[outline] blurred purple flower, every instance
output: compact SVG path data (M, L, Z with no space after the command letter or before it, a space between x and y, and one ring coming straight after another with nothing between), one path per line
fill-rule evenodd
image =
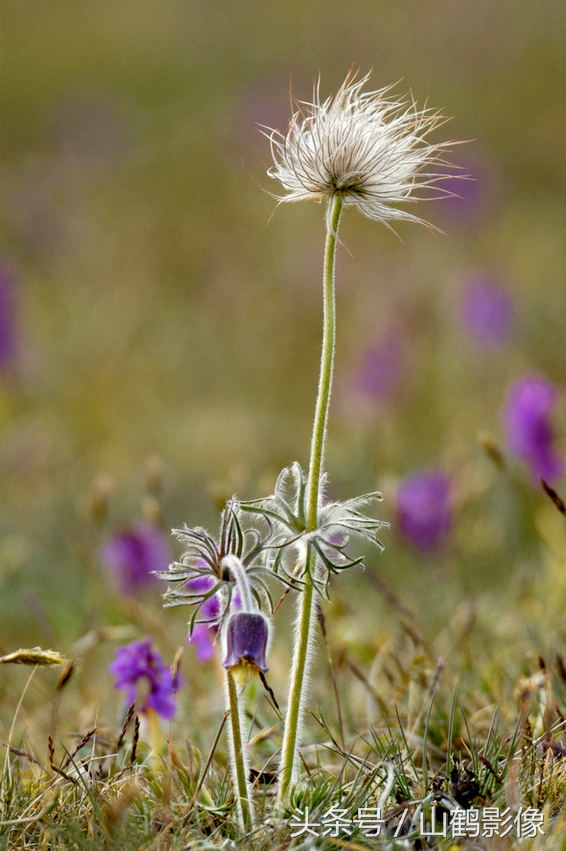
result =
M378 400L386 399L392 395L403 376L405 370L404 349L398 330L391 327L382 337L366 350L360 369L355 381L355 389L364 394Z
M404 537L423 552L432 551L438 547L451 528L452 522L452 514L450 500L450 481L444 474L434 471L416 473L407 478L400 484L397 494L397 508L400 530Z
M196 646L198 660L202 662L210 661L214 655L214 642L219 629L221 607L219 597L217 593L204 601L199 610L199 618L207 622L197 622L188 636L187 640ZM214 579L210 576L202 576L187 581L187 588L201 594L211 589L215 583Z
M439 201L439 206L446 216L453 221L460 221L464 226L481 220L486 211L490 206L497 192L499 179L493 164L485 157L476 157L459 163L460 169L444 179L442 183L443 194Z
M140 523L128 529L117 532L100 550L102 561L110 568L119 591L125 595L134 595L159 581L153 574L154 571L166 569L172 558L172 554L168 538L160 527L147 523Z
M510 296L502 286L496 281L484 276L478 276L469 281L464 294L462 306L462 319L474 341L482 348L493 349L503 344L511 332L513 321L513 308Z
M199 608L199 621L195 623L186 640L196 646L198 661L203 662L209 661L214 657L215 647L215 641L221 625L221 606L220 595L218 592L205 600ZM197 594L204 594L214 586L215 582L211 576L204 575L188 581L185 586ZM232 595L231 604L231 611L238 611L241 606L240 596L237 591Z
M556 388L544 380L534 376L527 376L514 384L511 388L504 412L504 418L509 446L518 457L529 464L533 476L551 482L561 476L564 471L564 461L556 451L554 445L554 432L549 418L558 398Z
M165 719L173 719L176 710L175 696L180 684L180 678L178 674L174 676L169 668L165 666L158 651L152 648L150 637L117 649L114 660L109 667L109 671L115 678L115 688L126 691L127 704L136 703L137 711L146 712L151 709Z
M214 635L218 632L218 627L198 623L195 625L192 634L188 636L188 642L196 645L197 659L201 662L206 662L211 660L214 656Z
M15 311L15 298L12 280L6 270L0 266L0 372L7 372L11 367L16 359L18 346Z

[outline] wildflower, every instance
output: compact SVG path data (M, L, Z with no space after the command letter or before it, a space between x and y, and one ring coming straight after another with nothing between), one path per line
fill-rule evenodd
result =
M285 134L266 128L264 132L269 137L274 165L268 172L269 176L280 181L287 193L279 197L279 201L294 201L304 199L320 199L340 194L344 204L354 206L367 217L386 224L390 220L409 220L424 223L422 219L395 205L426 198L441 197L446 193L435 186L447 176L436 168L443 163L442 155L451 143L431 144L425 137L445 120L440 114L427 108L419 109L413 100L398 100L389 97L391 86L372 92L361 92L370 75L357 79L355 74L349 74L335 95L321 102L318 82L314 90L312 103L299 102Z
M486 216L497 201L497 197L499 190L500 176L494 163L486 152L478 153L472 157L466 157L465 161L460 163L461 173L450 175L443 182L444 196L440 199L439 210L450 219L452 224L457 223L468 227L484 220ZM462 172L466 178L462 180Z
M270 534L269 521L263 521L257 529L242 527L239 504L230 501L221 514L219 534L217 540L201 527L176 529L174 533L186 548L180 562L171 563L167 571L159 571L157 575L170 583L164 597L165 606L191 605L195 608L189 624L190 635L199 623L211 623L210 612L202 607L215 596L220 605L217 621L220 626L230 610L240 589L229 565L237 563L247 576L246 581L255 597L271 604L271 599L263 576L266 572L261 556Z
M474 341L481 347L487 349L492 349L496 348L505 342L511 330L513 321L513 309L510 296L498 282L484 276L475 277L468 283L464 295L462 307L462 319Z
M266 672L268 669L266 663L266 656L269 637L269 623L266 617L259 612L248 612L242 611L231 615L226 626L226 653L223 665L234 674L241 676L245 679L247 674L259 671Z
M13 286L9 276L4 268L0 267L0 371L5 372L11 367L17 355L17 341L15 317L15 304Z
M198 660L202 662L208 661L214 657L214 640L219 628L219 621L221 610L221 604L218 594L214 595L205 599L200 609L200 614L202 621L197 622L188 636L188 641L196 646ZM211 589L215 584L212 577L204 576L191 580L187 583L187 587L193 592L205 592Z
M215 642L222 623L221 610L222 612L221 593L217 592L213 596L206 598L200 607L199 614L199 619L189 631L187 641L196 646L198 661L203 662L210 661L214 655ZM208 591L214 584L214 580L210 577L204 576L189 581L186 586L193 591ZM241 605L239 593L235 592L232 596L231 605L231 611L237 611Z
M130 528L117 532L101 549L101 558L111 571L119 591L125 595L133 595L156 582L155 571L163 570L171 560L172 555L168 540L160 527L146 523L140 523Z
M534 376L527 376L515 383L511 388L504 412L504 418L509 446L518 457L528 463L535 478L541 478L550 482L560 477L564 470L564 462L554 447L554 434L550 416L557 400L556 388L544 380Z
M401 533L419 549L425 552L435 550L449 531L452 523L452 517L450 501L450 482L446 476L436 470L416 473L407 478L400 484L397 494L397 508Z
M232 575L237 585L240 611L230 614L224 633L226 652L224 666L231 674L245 682L249 675L261 671L265 672L267 668L265 661L269 636L269 621L258 609L256 600L244 566L238 558L230 555L224 559L224 566Z
M393 395L405 373L405 352L402 340L397 329L389 328L384 335L365 351L362 363L356 381L356 389L361 393L378 401L385 400Z
M152 648L150 637L141 641L133 642L117 650L109 671L115 678L115 687L126 691L127 703L135 703L139 712L153 711L165 719L173 719L176 710L175 696L181 681L178 675L174 676L164 664L158 651Z

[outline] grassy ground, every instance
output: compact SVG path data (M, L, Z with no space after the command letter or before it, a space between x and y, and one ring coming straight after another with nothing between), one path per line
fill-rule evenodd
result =
M57 651L66 660L55 666L0 664L0 848L409 848L440 847L558 849L565 847L566 518L506 445L501 413L512 381L537 374L557 387L557 449L564 454L564 291L566 195L564 79L564 10L558 0L419 4L403 0L386 9L369 0L239 4L144 0L79 4L0 1L5 27L0 268L14 286L17 355L0 375L0 656L36 646ZM425 213L445 234L400 228L401 241L352 212L344 219L338 263L338 354L327 458L332 492L342 499L378 488L385 495L379 514L391 523L382 556L368 555L366 570L339 577L324 608L303 753L305 781L294 798L295 814L277 815L271 806L281 726L269 693L257 682L246 691L260 827L252 838L239 835L227 767L223 688L214 662L200 663L186 640L185 612L161 609L159 587L131 598L119 595L99 551L117 529L149 518L167 530L186 523L216 528L216 510L235 492L247 499L268 493L281 466L306 462L320 341L321 207L305 204L272 210L268 147L255 125L286 126L290 90L307 99L320 72L323 92L331 92L351 65L372 71L376 88L402 78L400 87L454 116L445 133L474 141L456 150L453 158L477 178L462 207L429 206ZM107 670L117 647L149 634L169 665L179 651L183 681L176 720L156 733L126 707ZM436 553L425 556L401 535L394 503L400 481L415 470L440 468L451 480L453 526ZM476 344L461 322L465 282L476 273L500 281L513 301L513 328L503 347L487 351ZM473 837L427 837L434 803L440 819L455 806L542 813L544 835ZM364 353L392 333L402 342L400 375L391 393L362 395L356 388ZM383 808L380 837L354 825L335 836L292 835L307 806L313 821L324 821L330 809ZM268 681L278 703L285 705L293 608L288 598L277 613Z
M453 577L438 579L436 599L443 623L431 625L369 571L358 582L359 598L339 588L323 619L327 641L321 640L304 751L305 783L294 793L293 812L279 818L272 809L273 771L280 741L280 725L267 693L257 684L248 689L252 764L257 773L258 829L254 837L242 837L235 822L222 728L222 691L211 663L197 667L190 648L182 664L188 681L181 691L179 717L156 738L132 712L125 715L102 670L107 647L155 624L161 647L173 620L150 603L130 608L127 627L119 626L91 632L79 640L73 662L56 668L4 665L3 715L6 723L1 826L3 847L95 848L288 847L291 833L301 829L299 811L311 810L311 822L322 824L331 807L338 807L353 818L361 807L383 807L382 837L370 838L359 831L322 839L322 826L315 846L296 836L293 847L419 847L506 847L517 838L516 822L506 838L428 839L431 805L436 802L441 813L457 806L519 814L530 808L542 814L544 836L522 839L521 848L561 848L563 836L566 671L562 654L565 535L564 518L550 500L540 502L537 519L544 555L536 577L511 577L504 587L453 603ZM280 700L285 678L284 623L287 614L284 608L269 683ZM361 598L373 594L373 617L362 611Z

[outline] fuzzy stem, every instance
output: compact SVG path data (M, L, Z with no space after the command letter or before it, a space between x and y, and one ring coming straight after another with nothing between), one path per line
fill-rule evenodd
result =
M235 579L237 588L240 595L241 610L245 612L251 613L257 610L257 606L254 601L249 582L245 569L240 559L233 555L228 555L223 558L222 563L222 567L227 568Z
M228 669L226 675L226 685L229 707L229 722L228 726L231 752L230 757L231 769L237 803L238 815L241 827L246 832L252 831L254 825L251 788L247 778L247 768L241 730L239 700L237 686L231 673Z
M335 194L330 201L328 210L323 275L323 335L318 390L311 443L309 470L306 497L306 513L307 531L314 531L317 527L329 405L332 385L336 330L335 291L335 263L338 229L343 203L341 196ZM295 781L298 759L298 748L305 699L305 688L312 651L313 634L316 617L316 600L313 582L316 570L316 557L313 549L308 547L303 590L299 597L296 641L291 672L288 705L283 736L282 755L279 785L279 805L287 805L291 787Z
M335 263L338 229L343 203L341 195L334 195L330 201L327 218L327 228L324 258L323 281L323 335L318 390L311 443L309 470L307 489L307 530L311 531L317 528L321 479L323 467L329 406L332 386L336 332L335 284Z

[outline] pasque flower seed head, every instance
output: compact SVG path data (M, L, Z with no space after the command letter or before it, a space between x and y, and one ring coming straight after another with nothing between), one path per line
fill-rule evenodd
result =
M313 103L299 102L285 134L275 130L263 131L269 137L274 164L268 171L269 176L280 181L286 191L278 200L283 201L324 198L340 194L345 205L355 206L367 217L387 224L390 220L410 220L425 223L421 218L396 205L449 194L437 185L451 175L437 167L444 165L443 155L452 143L430 143L425 137L446 120L442 115L427 108L420 109L412 99L400 100L390 97L391 86L367 93L362 90L370 75L356 79L356 74L349 74L336 94L321 102L318 83L314 89Z

